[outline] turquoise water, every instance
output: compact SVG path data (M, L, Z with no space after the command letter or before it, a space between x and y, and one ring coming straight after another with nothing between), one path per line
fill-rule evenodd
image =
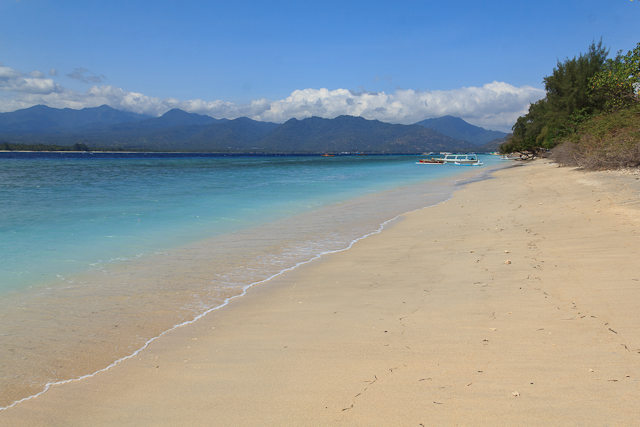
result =
M129 259L189 242L255 226L345 200L423 181L456 175L461 169L453 167L418 166L407 156L308 157L174 158L129 158L93 159L81 158L0 159L0 256L3 260L0 270L0 292L54 280L105 262Z
M484 167L460 167L445 165L415 165L420 156L268 157L217 157L178 155L115 155L0 154L0 371L0 409L22 398L38 394L50 384L92 374L134 353L174 326L192 320L242 294L251 286L325 253L346 249L355 241L380 229L382 224L403 213L439 203L449 198L458 183L501 163L497 156L482 156Z

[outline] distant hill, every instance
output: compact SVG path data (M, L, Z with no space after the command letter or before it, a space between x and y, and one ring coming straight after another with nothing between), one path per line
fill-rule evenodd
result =
M117 110L105 105L99 107L76 110L67 108L63 109L52 108L42 105L38 105L29 108L0 114L0 134L22 134L27 133L31 134L48 133L63 133L72 129L89 128L143 120L151 118L149 116Z
M375 120L367 120L361 117L345 116L340 116L333 119L314 117L301 120L291 119L272 131L257 143L260 148L266 151L281 152L353 152L400 153L434 151L459 151L471 148L469 144L416 125L402 125L385 123Z
M493 140L481 146L479 146L475 149L479 152L495 152L499 151L500 145L501 145L507 141L508 137L506 135L505 137Z
M194 150L221 151L258 151L258 142L272 131L282 126L276 123L255 121L245 117L235 119L219 123L214 126L209 126L185 142L185 147L187 146Z
M366 152L371 153L417 153L427 151L464 151L476 149L472 144L438 132L425 126L392 124L350 116L342 116L332 119L314 117L301 120L292 119L282 124L255 121L245 117L232 120L219 119L174 109L159 117L152 117L119 111L107 106L80 110L54 109L42 105L10 113L0 113L0 142L10 144L71 146L78 144L94 149L131 149L157 151L257 152L270 153Z
M158 150L198 151L211 152L249 152L256 151L254 147L256 142L280 125L274 123L260 122L243 117L232 120L219 120L209 125L182 125L145 132L134 133L123 133L117 138L112 139L113 144L120 147L127 148ZM103 139L99 146L108 147L109 140Z
M460 140L467 141L476 146L481 146L494 140L506 137L507 133L497 131L487 130L481 127L472 125L460 118L447 115L439 118L432 118L421 121L415 124L432 129L440 133Z
M187 126L196 125L200 126L223 122L227 121L227 119L216 119L212 117L204 115L200 115L195 113L189 113L179 109L173 109L168 111L160 117L148 118L144 120L124 122L106 126L96 127L90 130L105 132L117 132L126 131L145 130L162 129L179 126Z

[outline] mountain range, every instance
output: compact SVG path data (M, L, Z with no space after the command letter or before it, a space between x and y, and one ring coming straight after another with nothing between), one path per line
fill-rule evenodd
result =
M257 121L244 117L231 120L219 119L175 109L169 111L158 118L117 110L105 105L81 110L59 109L40 105L0 115L0 144L39 144L65 146L83 144L92 149L129 149L159 151L195 151L249 153L308 153L331 152L408 153L430 151L483 151L483 144L505 136L503 132L489 131L470 124L459 118L449 116L424 120L413 125L393 124L351 116L341 116L331 119L313 117L300 120L291 119L282 124Z
M483 128L469 124L460 118L447 115L442 117L428 119L415 123L434 130L445 135L461 140L467 141L477 146L483 145L497 139L501 139L507 136L505 132L486 130Z

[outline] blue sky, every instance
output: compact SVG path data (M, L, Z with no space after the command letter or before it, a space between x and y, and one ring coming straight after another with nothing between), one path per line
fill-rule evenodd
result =
M0 111L11 111L40 103L56 107L84 108L106 103L120 109L158 115L173 107L212 116L233 118L244 115L260 120L283 121L292 117L355 115L391 122L409 123L450 113L487 128L508 130L516 119L534 101L544 96L542 78L551 73L557 61L586 51L592 40L602 39L612 52L632 49L640 40L640 1L620 0L596 1L497 1L469 2L417 1L326 1L304 2L282 1L134 1L0 0Z

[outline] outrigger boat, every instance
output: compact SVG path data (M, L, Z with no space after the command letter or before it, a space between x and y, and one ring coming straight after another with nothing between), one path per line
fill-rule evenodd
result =
M484 164L479 161L476 154L448 154L442 159L445 164L463 165L472 166L479 166Z
M475 166L479 166L484 164L479 161L477 155L473 154L452 154L448 153L441 157L429 157L424 159L420 159L416 164L449 164L461 166L464 165Z
M444 162L442 158L428 158L424 159L420 159L416 164L444 164Z

